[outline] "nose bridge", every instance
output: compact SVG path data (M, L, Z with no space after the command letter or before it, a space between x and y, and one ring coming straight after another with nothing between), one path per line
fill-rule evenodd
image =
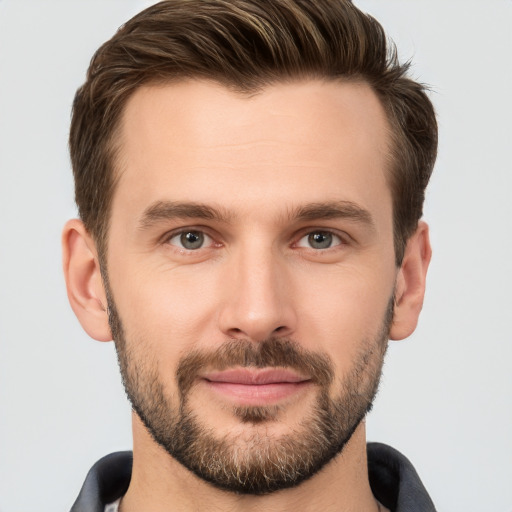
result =
M221 313L221 328L229 337L241 337L248 338L254 341L261 341L272 336L286 336L291 334L295 328L295 316L291 299L291 290L284 258L273 247L271 243L255 240L242 245L232 252L228 267L227 277L229 292Z

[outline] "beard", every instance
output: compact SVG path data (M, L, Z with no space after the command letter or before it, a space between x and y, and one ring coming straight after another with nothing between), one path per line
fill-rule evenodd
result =
M371 409L377 392L393 314L393 298L390 301L380 329L373 338L364 340L350 371L337 386L336 393L331 396L335 373L332 361L326 354L306 350L293 340L285 338L273 338L257 343L248 340L230 339L214 350L191 352L180 360L176 373L179 402L169 396L159 375L156 355L134 350L140 340L127 340L120 317L105 279L109 311L109 321L118 356L124 387L133 408L153 438L167 453L200 478L219 488L241 494L261 495L296 486L316 473L341 452L362 420ZM248 433L220 435L201 418L201 412L190 407L190 397L201 370L208 368L223 370L232 367L250 367L254 368L285 367L308 376L317 389L314 403L296 426L280 436L269 435L265 426L278 421L283 411L279 405L263 406L232 406L229 410L240 422L252 425Z

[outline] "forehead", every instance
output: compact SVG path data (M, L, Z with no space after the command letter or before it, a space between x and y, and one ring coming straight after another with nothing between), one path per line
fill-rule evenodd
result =
M145 86L138 89L128 101L121 121L117 187L113 202L113 212L120 208L135 215L146 207L149 202L170 200L227 203L233 202L233 206L251 208L271 202L283 204L345 199L365 203L381 200L389 202L390 194L386 178L389 138L389 130L384 110L371 88L363 83L310 81L274 84L253 95L245 95L234 92L218 84L205 81L186 81L172 84Z

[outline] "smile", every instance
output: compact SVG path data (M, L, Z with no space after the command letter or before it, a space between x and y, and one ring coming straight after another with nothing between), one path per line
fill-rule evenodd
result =
M212 391L240 405L253 406L271 405L290 397L312 384L312 379L300 375L292 370L271 368L265 369L239 368L222 371L208 373L202 376L202 382Z

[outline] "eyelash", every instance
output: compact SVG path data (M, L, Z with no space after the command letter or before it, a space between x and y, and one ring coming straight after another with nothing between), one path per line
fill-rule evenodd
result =
M297 247L302 247L311 250L315 252L325 252L329 250L347 244L347 242L344 237L340 234L331 230L327 229L310 229L306 232L303 232L296 242L293 245ZM324 236L331 237L332 244L327 247L323 248L315 248L310 246L299 245L302 240L307 238L310 244L312 242L311 237L314 235L320 235ZM320 243L322 241L316 241Z
M332 230L323 228L309 228L300 232L298 236L294 237L294 241L291 245L292 248L302 248L317 254L321 254L333 250L341 246L348 245L349 241L349 235ZM215 241L215 237L210 234L204 227L191 227L171 232L165 235L162 240L162 243L173 246L178 251L182 254L193 254L202 249L220 247L224 244ZM188 248L171 243L174 238L193 233L199 234L205 237L210 242L206 245L203 243L195 249ZM300 242L307 237L311 237L313 235L326 235L332 237L334 244L324 248L315 248L310 246L300 245Z
M176 244L171 243L172 240L178 237L189 234L199 234L210 240L209 246L214 245L220 246L223 245L219 243L215 243L214 237L213 237L203 228L199 227L197 228L193 227L191 228L182 229L167 234L163 239L163 243L174 246L182 253L193 253L200 249L204 249L204 243L196 249L189 249L185 247L181 247Z

